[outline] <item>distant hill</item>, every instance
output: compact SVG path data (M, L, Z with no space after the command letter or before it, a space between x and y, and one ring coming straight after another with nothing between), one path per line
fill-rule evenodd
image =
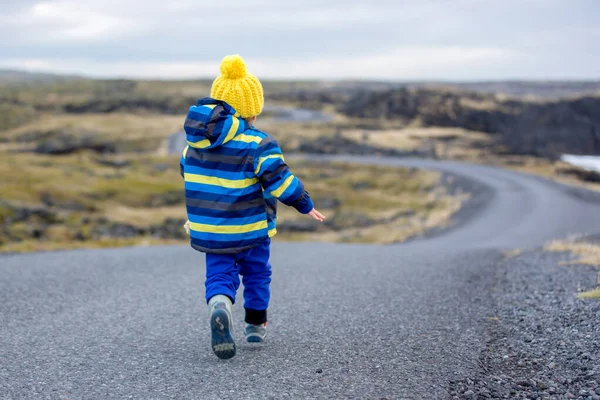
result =
M515 97L530 97L547 98L570 97L595 94L600 94L600 81L498 81L496 82L470 82L451 84L466 90L485 93L500 93Z
M547 99L584 96L600 94L600 80L596 81L497 81L463 82L421 81L405 82L346 81L331 83L324 83L320 86L314 85L313 89L317 89L322 93L340 93L350 95L364 91L372 92L406 88L418 89L455 90L471 92L503 94L511 97Z
M277 92L315 92L352 95L361 91L382 91L401 88L432 89L451 89L464 90L472 92L504 94L511 97L524 97L545 99L600 94L600 80L592 81L569 81L565 80L545 81L519 80L504 81L456 82L430 81L396 82L376 81L301 81L295 82L271 81L264 79L265 90L272 93ZM63 82L77 80L94 80L79 76L0 69L0 85L30 83L38 83ZM189 80L195 82L206 80L210 84L210 79ZM110 80L120 81L115 78Z
M6 85L28 83L47 83L60 81L60 82L76 80L84 78L76 76L62 75L46 73L29 72L25 71L15 70L0 69L0 85Z

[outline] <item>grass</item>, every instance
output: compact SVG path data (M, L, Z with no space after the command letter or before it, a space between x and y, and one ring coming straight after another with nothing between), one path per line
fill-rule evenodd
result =
M11 87L0 94L0 99L5 96L44 110L37 113L35 119L21 118L0 133L0 251L21 251L126 245L154 239L145 238L123 239L95 239L92 233L101 220L145 229L168 220L185 218L182 187L178 169L178 156L166 155L160 144L172 133L181 129L185 115L169 115L141 110L126 112L88 113L60 113L61 107L76 106L120 99L183 98L208 91L207 81L192 85L187 82L115 81L80 81L60 82L44 86ZM450 196L438 185L439 173L401 168L371 167L342 164L318 164L295 160L291 165L295 173L305 181L317 203L326 204L324 210L336 223L311 234L281 232L278 240L314 240L389 243L420 235L428 229L449 223L450 216L459 208L464 196ZM44 137L53 137L58 131L77 136L82 132L115 145L119 154L107 156L85 151L59 156L42 155L30 153ZM354 127L357 122L333 113L334 122L327 124L271 124L264 118L265 128L289 148L308 140L316 140L322 135L334 135L340 126ZM31 210L42 209L50 212L52 217L35 215L28 222L13 221L18 208ZM305 217L286 207L280 207L280 222L293 221ZM289 83L272 83L272 90L289 90L296 86ZM378 125L391 131L396 128L393 121ZM121 162L122 166L108 166L104 161ZM33 239L35 232L42 232L41 238ZM353 132L349 131L345 135L352 139Z
M179 175L178 156L164 156L148 154L135 154L100 156L92 152L82 152L75 154L56 156L21 153L0 153L0 252L18 252L62 249L67 248L127 246L142 243L173 243L173 240L162 240L143 235L132 238L104 238L91 234L99 225L109 223L126 224L145 231L170 219L174 221L184 219L183 184ZM336 223L335 227L327 227L310 234L282 232L277 240L317 240L341 242L391 243L422 234L428 229L447 224L452 214L459 208L464 197L449 196L438 184L439 174L433 172L402 168L340 164L328 164L296 160L289 162L292 169L306 184L317 204ZM280 223L306 218L288 207L281 206L279 214ZM34 215L26 221L15 219L19 209L30 210L45 210L47 214ZM98 161L122 161L124 166L117 168ZM359 224L367 219L374 225L366 227Z
M42 195L46 194L56 201L74 201L89 209L110 211L105 203L112 201L131 207L137 207L151 201L153 196L168 191L182 190L180 183L176 180L178 176L178 157L138 156L129 156L130 165L124 170L102 165L97 162L98 157L92 153L80 153L67 156L49 156L29 154L2 154L0 161L0 176L4 177L0 183L0 192L4 201L32 204L40 203ZM160 170L164 165L165 171Z
M46 249L112 246L121 243L129 245L131 241L119 239L94 239L90 233L101 220L124 223L139 227L162 223L166 218L175 217L183 218L184 213L182 188L178 168L178 157L163 157L148 155L131 155L125 160L130 164L125 168L115 168L97 163L98 155L91 153L82 153L65 156L46 156L23 153L19 154L4 153L0 157L0 251L7 252ZM27 222L18 221L10 222L20 210L43 210L45 214L32 216ZM34 238L33 231L43 232L40 239ZM169 207L172 202L180 202L179 207Z
M591 265L596 267L600 267L600 245L592 243L578 242L570 240L558 240L547 243L544 248L546 251L557 252L567 252L576 256L576 259L567 262L563 262L563 264L578 264ZM577 294L577 298L587 299L591 298L596 299L600 299L600 277L599 275L598 287L588 291L584 291Z
M578 293L577 297L583 299L600 299L600 287L597 288L592 290L579 293Z
M97 218L104 218L112 222L144 227L173 218L183 218L184 214L178 165L178 156L165 155L164 144L171 133L181 130L186 109L195 99L209 94L210 81L170 81L82 80L0 88L0 251L24 251L28 249L119 245L155 240L147 238L91 241L90 233ZM295 160L290 163L295 173L304 180L317 204L330 204L322 210L335 222L335 229L330 226L310 233L279 233L278 240L311 240L341 242L391 243L422 235L429 229L447 225L468 195L451 196L438 185L439 173L398 168L341 164L318 164ZM257 126L274 135L287 153L296 150L303 142L316 141L325 136L339 135L346 139L376 147L408 151L433 149L443 158L504 167L594 189L600 189L600 184L584 184L572 177L559 175L561 164L538 158L502 155L490 135L458 128L421 127L418 120L407 126L401 121L365 120L336 114L334 105L330 104L322 108L333 117L329 123L295 123L273 124L267 116L259 118ZM36 146L36 141L23 142L24 135L35 136L53 132L90 133L115 144L120 154L108 157L86 152L62 156L44 156L25 153ZM56 204L51 207L60 223L47 228L45 240L32 240L27 237L40 221L28 225L13 223L3 229L3 221L14 217L14 204L24 207L45 207L44 198ZM322 83L264 82L265 93L273 94L305 88L319 87ZM297 221L305 217L286 207L280 207L280 222ZM495 103L462 99L470 108L487 109L495 108ZM127 162L122 168L109 167L98 162L98 158ZM73 240L75 232L86 239L80 242ZM369 221L369 226L356 226L359 220ZM79 108L77 112L65 113L70 107ZM110 112L89 112L104 108Z
M298 240L371 243L397 243L412 237L423 235L427 230L448 225L452 214L458 210L467 196L450 196L438 183L440 176L437 172L412 169L375 166L365 166L342 163L325 164L303 161L292 164L294 173L304 181L319 209L319 199L328 198L336 201L330 203L341 202L342 206L338 208L325 208L321 210L331 219L336 219L336 230L324 230L308 233L285 233L278 235L281 240ZM282 221L292 221L307 218L288 208L281 208L280 215ZM364 218L378 222L368 226L353 226L349 223L345 226L344 221L356 218Z
M523 250L518 248L514 248L516 249L512 249L506 250L502 252L504 257L506 258L510 258L517 257L523 253Z
M546 251L557 252L568 252L578 257L577 258L566 263L571 264L582 264L600 267L600 245L589 243L582 243L566 240L552 241L546 244L544 248Z
M150 139L155 138L163 139L175 132L182 130L185 116L169 116L154 114L113 113L103 114L65 114L55 115L47 113L43 113L34 119L16 128L5 130L2 135L10 141L16 141L25 134L38 133L53 131L70 130L93 132L114 140Z

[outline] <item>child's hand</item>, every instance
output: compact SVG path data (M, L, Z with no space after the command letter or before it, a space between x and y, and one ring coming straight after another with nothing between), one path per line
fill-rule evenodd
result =
M188 235L190 234L190 221L188 220L183 226L185 230Z
M320 222L323 222L326 217L319 212L319 211L314 208L307 214L310 216L314 219Z

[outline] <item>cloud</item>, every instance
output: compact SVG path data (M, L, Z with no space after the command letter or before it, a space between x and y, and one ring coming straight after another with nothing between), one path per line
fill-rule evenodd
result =
M65 1L44 1L32 4L29 8L22 9L14 14L0 17L0 22L5 26L23 33L17 38L11 38L20 43L37 43L81 41L86 42L107 41L140 30L140 25L129 19L108 13L96 8L86 7L84 3Z
M326 78L331 79L364 79L409 80L434 78L443 79L448 72L460 74L466 64L472 69L477 67L483 71L495 63L508 61L515 56L507 50L492 48L469 48L449 47L447 48L396 48L385 52L372 54L358 54L353 56L324 58L316 60L304 60L269 58L246 58L248 69L260 78L291 79L297 78L312 79ZM156 78L213 78L219 73L219 60L212 62L193 62L181 60L154 62L119 62L99 63L93 60L27 59L15 59L3 63L5 67L25 66L32 70L44 70L49 69L65 73L76 73L82 70L88 71L94 76L101 77L117 75L133 77Z
M600 16L600 9L595 0L564 1L560 0L505 0L501 1L459 0L381 0L369 3L343 0L299 0L292 2L268 0L209 2L194 0L146 0L142 3L132 0L0 0L0 65L27 68L47 66L48 71L77 73L98 76L183 77L212 76L219 61L225 54L240 53L265 77L404 79L490 79L524 77L600 77L600 56L596 44L600 39L596 21Z

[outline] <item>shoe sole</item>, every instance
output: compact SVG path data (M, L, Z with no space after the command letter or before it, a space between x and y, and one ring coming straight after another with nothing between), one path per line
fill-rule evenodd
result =
M229 359L235 356L236 352L236 348L235 343L231 335L229 315L226 310L218 309L211 314L211 346L214 353L219 359Z
M246 342L251 343L261 343L265 341L265 336L266 338L267 334L261 335L257 333L251 333L246 335Z
M264 338L261 337L257 335L250 335L246 337L246 341L249 343L262 343L264 339Z

